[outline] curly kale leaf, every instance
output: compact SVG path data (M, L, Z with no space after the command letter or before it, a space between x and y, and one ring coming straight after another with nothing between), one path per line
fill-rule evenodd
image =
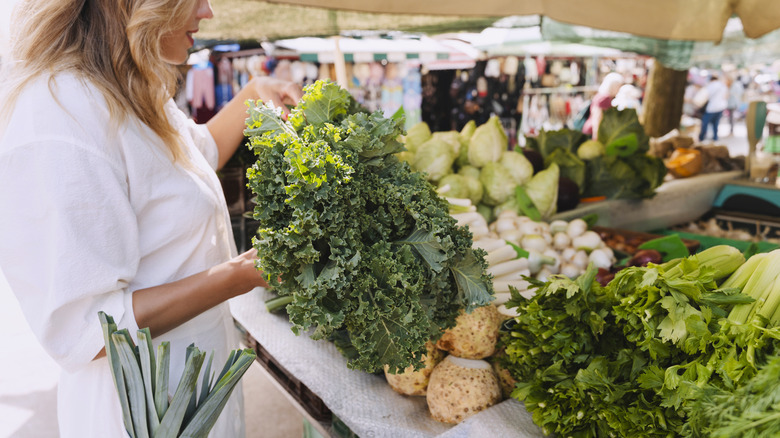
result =
M405 148L398 140L403 133L402 120L384 117L380 112L368 113L344 90L332 83L320 81L306 88L306 94L286 122L266 106L251 108L246 131L257 160L248 173L249 186L256 196L255 218L259 224L254 244L258 252L258 266L279 295L292 297L287 312L296 334L311 329L312 338L333 340L353 368L373 372L386 365L403 369L410 365L418 366L427 341L438 339L444 330L454 325L459 309L470 309L488 303L493 297L483 252L473 252L471 234L449 215L447 202L438 197L433 186L393 155Z

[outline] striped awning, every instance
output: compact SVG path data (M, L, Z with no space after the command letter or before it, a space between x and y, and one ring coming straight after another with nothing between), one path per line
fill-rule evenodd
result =
M386 38L377 37L361 38L340 37L336 38L324 38L306 37L274 41L274 46L279 49L297 52L301 61L325 63L334 63L338 57L337 45L346 62L353 63L376 62L374 61L398 62L413 61L432 69L438 66L448 65L450 69L454 64L461 68L471 68L475 63L475 58L471 55L427 36L420 37Z

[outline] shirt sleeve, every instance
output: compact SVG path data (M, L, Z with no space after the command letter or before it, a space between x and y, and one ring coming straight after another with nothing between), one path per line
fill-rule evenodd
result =
M137 270L139 257L137 223L129 200L127 183L123 171L111 165L108 159L66 140L51 139L22 145L0 152L0 231L0 266L25 315L26 320L48 354L67 371L74 371L89 363L104 346L104 340L97 312L103 311L112 316L119 327L128 329L134 337L138 328L132 308L132 291L127 289Z
M166 109L172 123L182 134L190 137L197 148L204 156L212 169L216 170L218 166L218 148L216 142L205 124L198 124L181 111L176 105L174 101L170 100L167 105Z

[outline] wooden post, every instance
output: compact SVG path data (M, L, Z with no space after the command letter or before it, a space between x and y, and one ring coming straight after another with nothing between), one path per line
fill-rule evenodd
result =
M656 59L648 77L643 104L643 123L646 133L651 137L659 137L680 126L685 89L687 84L687 70L674 70L663 65Z

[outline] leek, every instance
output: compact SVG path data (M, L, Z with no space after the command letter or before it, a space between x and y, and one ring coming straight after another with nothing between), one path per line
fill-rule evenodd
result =
M152 345L151 334L147 328L138 331L138 344L137 348L126 329L118 330L113 318L103 312L99 312L106 348L106 353L122 409L125 428L131 438L176 438L181 437L206 438L225 406L233 390L256 357L255 352L249 349L232 351L216 381L211 370L213 354L209 358L202 377L200 392L198 397L198 378L207 355L192 344L187 348L185 369L172 399L168 401L170 346L168 342L162 342L158 347L156 357Z

